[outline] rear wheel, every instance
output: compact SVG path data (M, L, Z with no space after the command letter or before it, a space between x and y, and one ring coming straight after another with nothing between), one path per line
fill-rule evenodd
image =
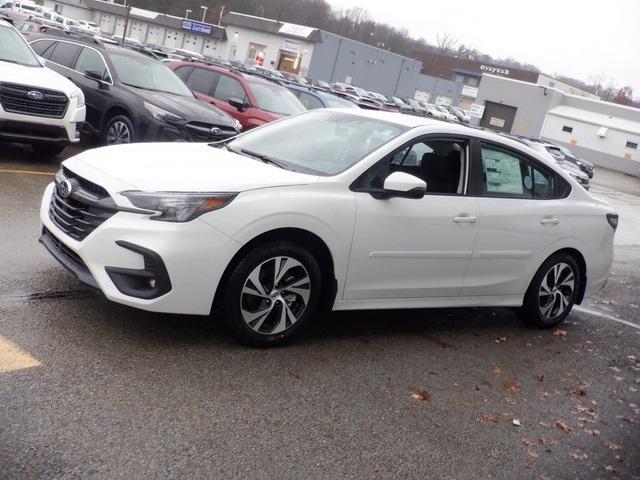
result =
M58 143L35 143L31 145L33 149L37 154L48 157L54 157L58 155L63 152L67 145Z
M224 291L222 310L225 321L238 340L242 343L257 346L274 346L284 343L292 338L314 317L319 303L321 286L321 273L317 260L309 251L295 244L283 241L265 244L248 253L237 265L231 275Z
M576 300L582 280L579 268L574 258L566 253L558 253L546 260L535 275L526 293L520 313L527 322L538 328L550 328L562 322L570 312Z

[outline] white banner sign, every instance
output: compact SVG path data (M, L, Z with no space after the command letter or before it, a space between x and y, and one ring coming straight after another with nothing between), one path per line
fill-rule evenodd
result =
M293 24L285 23L280 27L279 32L281 33L304 38L308 38L314 30L314 28Z
M470 116L477 118L482 118L484 112L485 106L483 105L475 103L471 105L470 112Z
M463 96L474 98L476 98L478 93L478 88L465 85L464 85L462 89L461 94Z

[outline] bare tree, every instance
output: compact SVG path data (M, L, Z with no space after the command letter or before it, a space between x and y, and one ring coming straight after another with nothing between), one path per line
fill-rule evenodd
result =
M443 53L449 54L454 52L459 43L458 39L452 33L447 32L437 34L436 40L436 44L439 50Z

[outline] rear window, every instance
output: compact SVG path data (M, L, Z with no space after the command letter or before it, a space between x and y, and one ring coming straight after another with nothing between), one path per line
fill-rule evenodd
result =
M78 45L64 42L58 42L58 43L53 50L49 56L49 60L57 64L64 66L68 68L72 68L75 62L75 60L82 47Z
M256 100L257 107L263 110L273 113L283 115L291 115L307 111L300 101L287 89L278 85L259 82L249 82Z

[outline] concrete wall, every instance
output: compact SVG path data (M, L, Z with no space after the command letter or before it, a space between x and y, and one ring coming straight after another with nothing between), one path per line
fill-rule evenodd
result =
M421 67L421 63L412 59L332 34L321 31L321 42L315 44L308 75L313 78L330 82L345 82L350 79L351 84L384 94L397 94L401 96L413 97Z
M563 96L561 92L548 88L517 80L511 80L484 74L481 80L478 94L475 104L485 105L486 100L518 108L516 114L511 133L535 137L540 137L548 110L560 104ZM480 118L472 118L471 124L479 126Z
M461 92L463 87L462 83L422 74L418 76L416 87L416 93L413 97L433 103L437 103L438 97L442 99L447 98L451 100L451 105L457 105L459 101ZM425 99L420 93L422 92L428 94L429 98Z
M543 74L539 74L537 84L557 89L563 92L588 98L599 100L599 97L590 93L550 77Z

